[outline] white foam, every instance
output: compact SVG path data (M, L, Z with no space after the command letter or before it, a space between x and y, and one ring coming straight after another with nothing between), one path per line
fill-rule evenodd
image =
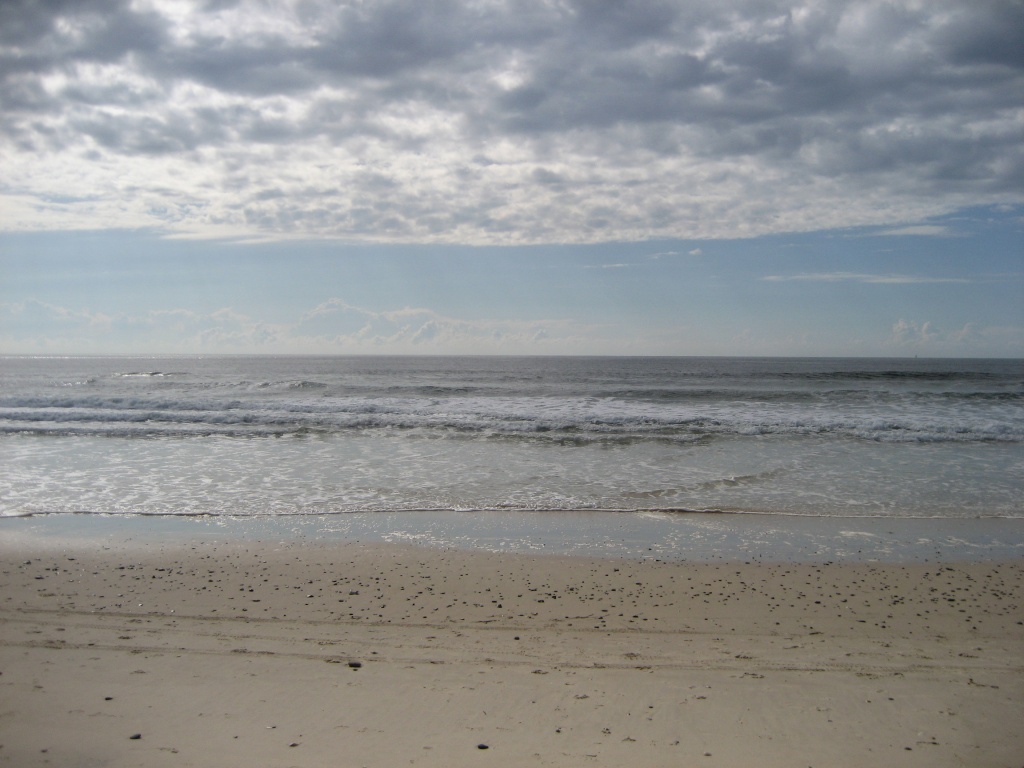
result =
M0 370L0 442L5 467L0 477L0 515L79 511L158 514L305 515L405 509L648 510L654 515L709 508L754 514L896 516L1024 516L1023 410L1018 379L962 374L951 366L930 378L890 371L802 376L806 363L787 361L596 361L407 360L342 362L361 368L354 374L332 360L239 359L202 361L173 359L128 364L122 360L17 361Z

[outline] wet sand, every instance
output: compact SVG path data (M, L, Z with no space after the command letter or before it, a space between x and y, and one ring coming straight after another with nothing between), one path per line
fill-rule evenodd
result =
M457 551L384 544L188 540L80 542L13 536L0 540L0 766L681 766L1020 766L1024 759L1024 569L1022 561L894 564L848 563L682 563Z

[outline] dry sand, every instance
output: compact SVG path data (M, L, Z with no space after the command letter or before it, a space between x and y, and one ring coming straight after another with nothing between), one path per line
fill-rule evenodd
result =
M0 541L0 766L530 766L1024 766L1024 570L1022 562L955 564L689 564L487 554L386 545L224 542L56 544L11 537Z

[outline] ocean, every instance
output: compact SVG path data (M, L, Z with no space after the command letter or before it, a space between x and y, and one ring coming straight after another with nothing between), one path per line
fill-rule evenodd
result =
M583 538L598 520L659 520L663 529L685 519L746 518L748 527L764 528L754 517L830 520L880 520L894 525L912 520L1024 520L1024 364L1019 360L696 358L328 357L175 357L0 357L0 516L181 516L209 521L274 520L280 524L369 530L432 539L423 520L444 520L452 540L485 521L527 529L544 513L557 538Z

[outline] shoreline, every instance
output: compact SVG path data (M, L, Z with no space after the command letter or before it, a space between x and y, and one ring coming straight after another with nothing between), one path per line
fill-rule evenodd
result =
M683 562L551 554L508 554L375 542L123 536L123 532L98 538L6 535L0 539L0 766L129 766L540 765L891 766L1015 766L1024 750L1024 622L1024 561L897 563L839 562Z
M1012 560L1024 557L1024 518L849 517L748 514L578 511L500 511L409 511L277 516L210 516L65 513L0 518L0 535L27 540L142 541L190 540L347 543L404 543L426 548L499 553L540 554L680 562L756 561L761 562L874 562L913 563Z

